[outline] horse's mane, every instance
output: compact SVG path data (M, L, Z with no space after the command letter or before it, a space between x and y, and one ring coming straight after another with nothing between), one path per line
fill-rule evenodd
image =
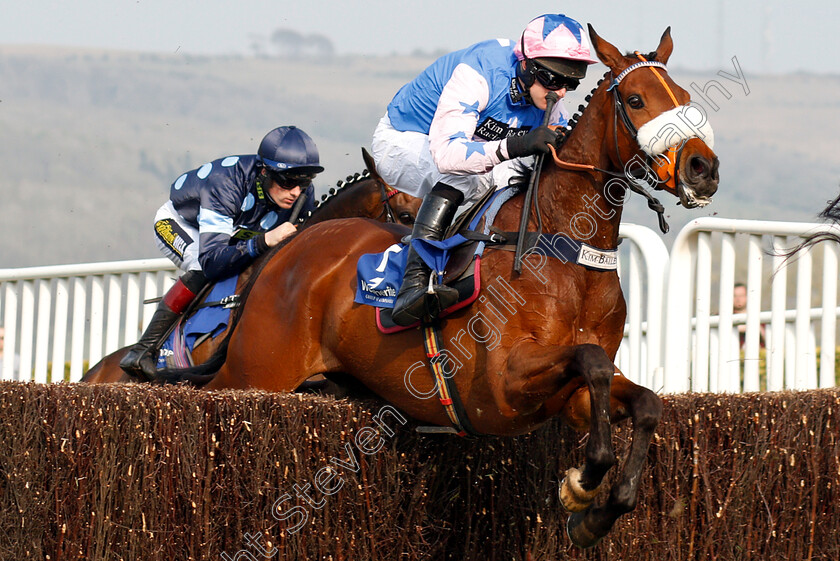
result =
M343 193L348 189L356 185L370 176L368 169L364 171L353 175L348 175L345 180L338 180L335 187L329 189L327 193L323 194L320 199L315 201L315 209L308 212L306 216L298 218L298 223L305 228L306 222L319 215ZM294 239L300 231L300 228L296 233L290 236L261 256L253 263L254 270L240 297L243 304L245 297L245 291L250 289L250 286L259 275L267 263L271 260L273 256Z
M579 105L576 112L572 115L567 124L568 132L557 147L558 151L562 146L570 137L583 114L589 106L592 97L611 72L607 71L591 90L589 94L585 96L584 103Z
M202 386L210 382L224 362L226 358L228 344L235 327L240 319L250 292L266 266L277 253L300 234L300 230L261 255L251 266L254 270L242 289L240 294L239 305L233 309L227 333L217 349L213 353L203 364L185 368L163 369L158 371L158 377L166 383L177 383L185 381L197 386ZM370 176L369 170L347 176L345 180L338 180L335 188L331 188L315 203L316 207L313 211L308 212L306 216L299 219L299 223L305 226L306 222L315 217L337 199L339 194L352 187Z
M648 61L655 61L657 54L655 51L646 54L642 53L638 53ZM637 58L636 52L626 51L625 56L632 58Z
M298 221L302 222L314 216L325 207L334 201L336 197L346 189L354 186L360 182L370 177L370 171L366 169L364 171L347 176L344 180L337 180L335 188L330 188L327 193L323 194L320 199L315 201L316 208L312 211L308 212L306 217L303 217Z

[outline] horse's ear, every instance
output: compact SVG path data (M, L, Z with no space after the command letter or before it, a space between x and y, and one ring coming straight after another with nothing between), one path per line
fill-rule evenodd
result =
M591 41L598 57L603 63L614 71L620 71L626 64L624 57L617 48L599 36L595 31L591 24L587 24Z
M671 55L673 50L673 42L670 33L670 25L664 32L661 38L660 43L656 50L656 60L665 64Z
M372 174L376 174L376 169L375 162L371 154L367 151L365 147L361 148L363 160L368 171Z
M367 150L365 147L361 147L362 155L365 165L369 172L371 178L381 184L383 188L387 191L390 187L381 177L376 168L375 161L371 154Z

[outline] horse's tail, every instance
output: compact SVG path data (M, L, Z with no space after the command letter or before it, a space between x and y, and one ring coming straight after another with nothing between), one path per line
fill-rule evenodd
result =
M834 232L827 232L823 231L805 236L802 242L788 251L780 253L789 259L799 252L823 242L832 241L836 243L840 243L840 235ZM833 200L829 202L827 207L819 213L819 218L834 225L840 225L840 195Z
M836 224L840 224L840 194L839 196L829 203L829 205L819 214L820 218L830 221Z

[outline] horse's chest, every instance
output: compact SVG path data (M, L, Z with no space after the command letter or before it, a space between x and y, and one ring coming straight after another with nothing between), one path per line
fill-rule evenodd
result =
M607 329L614 323L623 327L626 311L624 299L616 275L604 273L610 277L597 278L601 282L576 282L558 283L544 294L533 295L527 308L535 327L540 327L553 332L559 329L570 334L575 339L574 333L583 334Z

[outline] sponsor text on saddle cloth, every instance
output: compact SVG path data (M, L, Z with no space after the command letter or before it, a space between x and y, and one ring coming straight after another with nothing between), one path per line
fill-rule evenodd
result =
M357 266L357 288L355 302L385 309L393 308L402 280L408 252L406 244L398 243L390 246L383 253L367 254L360 257ZM591 270L608 271L617 269L617 250L606 250L594 247L563 234L533 234L533 239L528 240L529 254L537 254L577 264ZM419 239L411 240L414 248L434 273L438 280L442 279L449 259L455 250L470 241L468 237L459 233L439 242ZM506 187L495 192L469 224L466 232L474 233L481 219L486 217L483 233L486 237L490 234L493 220L500 207L517 192L515 187ZM498 242L480 241L475 249L476 267L487 244L500 245L507 249L509 244L500 238ZM466 297L471 301L477 297L480 287L476 286L471 296L467 290ZM454 307L461 308L466 303L462 300L443 313L450 312ZM515 232L506 235L515 236Z

